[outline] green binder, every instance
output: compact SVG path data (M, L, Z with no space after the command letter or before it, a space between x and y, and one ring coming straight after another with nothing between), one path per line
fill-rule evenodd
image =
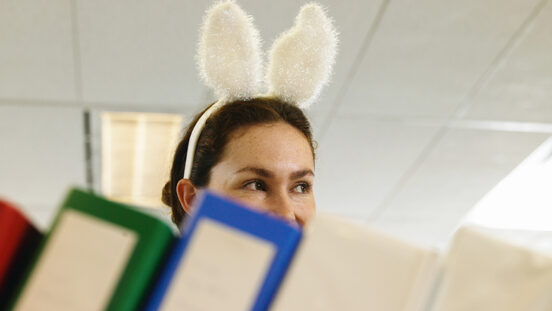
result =
M51 230L42 244L13 305L14 310L138 310L159 267L174 238L173 230L161 220L122 204L113 202L80 190L72 189L57 215Z

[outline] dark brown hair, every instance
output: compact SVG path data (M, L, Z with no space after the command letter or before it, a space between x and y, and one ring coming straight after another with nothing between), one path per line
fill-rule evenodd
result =
M259 97L251 99L235 101L224 105L209 117L199 138L196 148L190 177L190 181L197 187L205 187L209 182L211 168L219 162L229 138L232 133L239 128L266 123L285 122L296 128L304 134L311 147L314 156L314 144L310 124L303 111L294 105L284 102L278 98L266 97ZM175 152L170 175L170 179L165 185L162 191L162 201L172 209L172 221L179 226L185 218L186 214L179 201L176 191L177 184L182 179L189 139L194 126L200 117L208 108L199 113L189 125Z

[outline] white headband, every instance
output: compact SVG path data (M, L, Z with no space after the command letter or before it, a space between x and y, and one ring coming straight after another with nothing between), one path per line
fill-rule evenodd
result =
M263 82L263 65L259 33L253 24L253 18L248 15L232 0L217 3L207 11L201 31L197 57L200 74L206 85L213 89L218 99L200 118L194 127L189 139L183 179L190 178L197 142L207 119L217 110L226 103L238 100L244 100L259 96ZM328 82L335 59L337 47L337 33L330 18L326 16L325 11L317 3L309 3L302 7L292 28L285 32L273 43L269 56L269 61L265 78L269 91L264 96L276 97L305 109L315 101L324 85Z

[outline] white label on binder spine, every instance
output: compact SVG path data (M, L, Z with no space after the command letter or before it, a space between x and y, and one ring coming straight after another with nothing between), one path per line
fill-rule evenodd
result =
M187 248L165 297L161 310L186 310L190 311L201 310L246 310L251 309L265 278L276 251L275 246L268 242L214 221L207 219L200 219Z
M20 310L62 311L69 310L104 310L107 306L136 243L137 238L134 232L110 223L74 210L69 209L64 211L23 291L15 309Z

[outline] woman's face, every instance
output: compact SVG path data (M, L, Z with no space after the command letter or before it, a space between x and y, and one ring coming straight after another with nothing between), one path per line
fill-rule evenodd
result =
M314 173L314 163L312 151L306 138L299 130L284 122L258 125L238 129L232 133L219 163L212 168L208 188L220 193L228 195L247 204L296 222L302 225L311 219L315 212L315 202L313 193Z

